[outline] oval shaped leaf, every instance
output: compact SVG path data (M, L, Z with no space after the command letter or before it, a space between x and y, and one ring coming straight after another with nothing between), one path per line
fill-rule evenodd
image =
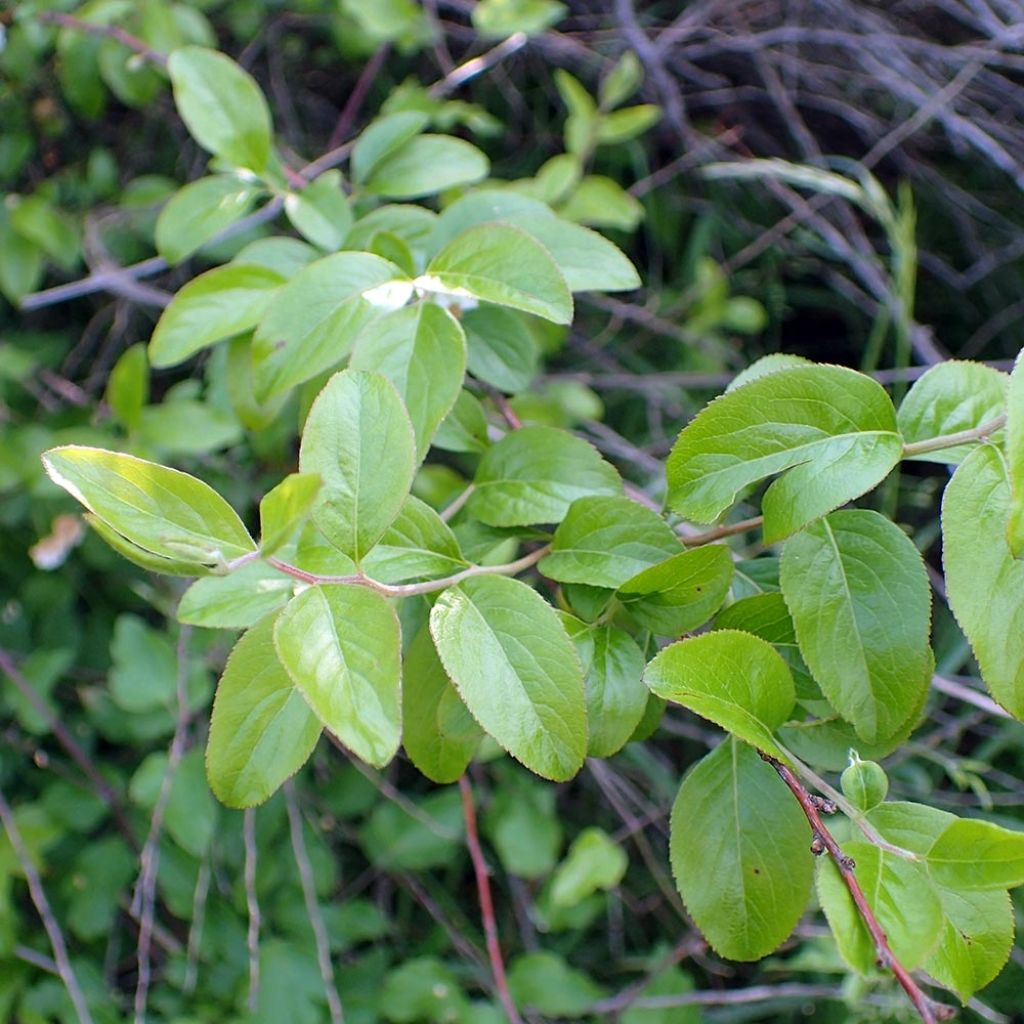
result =
M189 131L200 145L226 162L260 173L266 168L271 152L271 119L269 109L261 90L252 77L227 56L217 51L195 46L176 49L169 57L167 67L171 80L176 106Z
M671 862L676 883L690 914L713 948L722 956L741 961L759 960L777 948L790 934L807 907L813 876L813 858L809 849L810 835L806 820L785 785L748 745L729 739L704 758L685 776L672 810L670 841ZM714 882L709 885L708 866L714 865Z
M383 316L367 327L361 335L350 360L350 368L379 372L393 382L405 402L417 439L417 459L423 459L438 428L455 404L463 385L466 366L466 339L460 323L445 309L433 303L418 303Z
M264 801L310 757L322 728L279 660L273 641L274 616L268 616L242 636L230 654L215 695L206 754L207 773L211 789L220 801L230 807L252 807Z
M573 314L572 296L561 272L548 251L523 230L503 224L484 224L467 229L445 246L430 262L425 276L417 279L417 285L427 290L463 296L525 311L560 324L570 324Z
M317 178L298 193L289 193L285 199L285 212L290 222L307 240L327 251L334 251L340 248L353 222L353 215L346 196L343 190L341 173L336 170L329 170Z
M729 630L721 630L678 642L664 649L648 664L644 679L651 691L664 699L677 703L714 722L740 739L782 760L787 760L771 734L787 720L795 704L794 684L787 665L770 644L750 634Z
M411 494L406 499L398 516L363 561L363 568L373 579L386 583L398 583L406 581L450 575L465 569L468 564L451 529L434 509Z
M577 498L592 495L619 495L622 491L622 483L616 470L602 458L592 445L566 431L546 426L529 426L511 432L484 454L477 469L474 492L468 506L471 514L490 526L517 526L560 521Z
M393 758L401 739L401 706L400 629L397 616L388 601L373 590L358 586L314 586L295 597L278 616L274 631L274 642L279 656L289 675L323 725L364 761L381 768Z
M366 190L375 195L395 199L412 199L436 194L457 186L472 184L486 177L490 169L490 161L478 148L463 140L443 135L418 135L385 155L376 163L365 184Z
M263 400L312 378L335 365L348 355L361 329L382 311L363 298L364 293L402 277L401 271L389 262L369 253L342 252L315 261L294 277L277 293L257 328L253 345L253 360L259 399Z
M149 358L153 367L166 367L176 365L207 346L252 328L259 322L277 289L286 279L281 275L260 265L230 264L209 271L194 278L177 293L161 315L149 344Z
M680 433L667 462L670 507L694 522L710 523L731 506L743 489L774 474L790 471L769 486L762 501L765 542L771 543L785 538L816 518L875 487L901 458L902 446L891 401L879 383L855 371L834 366L783 369L754 380L714 400Z
M946 489L942 506L943 560L949 605L972 647L983 678L996 700L1017 718L1024 719L1024 562L1014 558L1006 536L1013 501L1007 465L1001 452L992 444L980 446L960 464Z
M429 626L444 667L473 716L502 747L534 773L559 782L571 778L582 766L588 744L582 670L573 645L552 608L528 585L513 579L490 575L474 578L444 591L432 610Z
M901 404L898 413L898 426L906 443L918 442L977 427L1001 414L1005 406L1008 378L1006 374L979 363L959 360L948 360L931 368L914 383ZM957 465L975 446L966 444L911 456L907 458Z
M202 565L221 565L257 549L235 511L209 486L188 474L128 455L89 447L71 445L51 449L41 456L49 477L130 543L167 559L192 561Z
M332 545L357 562L377 543L399 513L411 487L415 461L415 441L408 415L395 386L381 375L347 369L333 376L314 402L307 417L300 448L299 464L301 472L318 474L323 484L311 512L314 522Z
M781 563L782 592L793 619L801 653L826 698L867 743L878 743L897 733L919 706L931 678L932 658L929 646L931 589L923 562L915 545L900 528L875 511L847 510L830 514L787 541Z
M254 625L270 613L278 610L285 605L293 593L296 581L261 562L251 562L225 575L208 576L198 580L187 589L180 599L175 615L179 622L209 628L244 629Z
M552 552L539 563L540 572L559 582L580 583L615 589L645 569L681 552L681 544L671 529L657 513L623 496L593 496L579 499L572 504L553 537Z
M1008 889L1024 884L1024 832L1013 831L985 821L960 819L950 823L935 840L927 852L928 868L938 883L948 888L967 890Z
M259 188L232 175L214 175L189 183L172 196L158 216L155 229L155 241L158 252L171 264L177 264L245 215L260 192Z

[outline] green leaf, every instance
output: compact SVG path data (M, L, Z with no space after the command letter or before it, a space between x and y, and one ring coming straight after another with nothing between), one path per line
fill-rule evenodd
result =
M555 806L555 789L526 773L518 772L504 776L482 818L482 828L506 871L521 878L537 880L549 874L556 866L563 839L563 832Z
M872 379L847 368L830 366L785 369L755 380L714 400L682 431L668 459L669 504L681 515L696 522L711 523L735 502L743 489L772 475L790 471L769 486L762 501L765 543L774 543L794 533L808 523L876 486L900 459L902 446L891 401L882 387Z
M566 6L556 0L482 0L473 7L471 15L473 26L481 36L496 38L504 38L519 32L534 35L541 33L560 20L567 12Z
M628 864L628 858L622 847L600 828L588 827L581 832L573 842L565 858L559 866L551 880L550 898L555 907L574 907L595 892L611 890L618 886L625 874Z
M232 446L242 440L241 425L234 415L209 403L191 399L175 399L142 408L135 435L139 443L161 454L198 455Z
M259 508L261 528L260 551L264 557L272 554L290 540L309 513L320 490L321 480L316 474L294 473L286 477L261 499Z
M79 264L80 250L78 232L68 217L41 195L22 197L11 194L6 197L5 202L12 227L17 234L42 249L48 257L65 270L71 271Z
M1006 409L1007 415L1006 438L1006 453L1012 500L1007 532L1007 542L1015 558L1020 559L1024 551L1024 349L1016 361L1007 392Z
M447 788L401 806L391 801L379 801L360 832L360 841L371 863L381 870L422 871L449 865L464 848L462 840L464 825L460 796L457 789Z
M538 373L541 355L535 338L520 313L497 306L487 305L465 311L461 319L466 335L468 350L468 369L475 378L509 394L525 390Z
M380 1011L384 1018L394 1024L418 1024L422 1022L463 1022L468 1008L468 1001L452 971L441 961L433 957L416 957L405 961L396 967L387 975L380 993Z
M899 408L898 425L906 443L918 442L976 427L991 420L1003 412L1006 400L1008 378L1005 374L979 363L956 360L949 360L929 369L910 389ZM957 464L972 451L975 445L966 444L907 457L913 459L942 463Z
M220 565L257 549L236 513L212 488L188 474L123 454L88 447L71 445L52 449L42 455L44 466L51 479L128 541L152 553L174 560L182 559L204 565Z
M588 226L615 229L630 232L636 229L645 214L640 203L611 178L595 175L588 175L581 181L558 211L560 217Z
M844 852L856 862L855 875L873 912L886 935L893 953L904 967L911 970L920 965L935 949L943 932L943 912L937 891L921 866L863 840L851 840L843 845ZM866 974L875 970L878 952L832 858L821 857L816 878L818 896L842 956L853 969Z
M560 782L569 779L579 770L587 751L586 718L582 672L575 650L553 610L535 591L521 581L497 576L480 576L444 591L431 612L430 629L444 667L473 716L498 743L534 773Z
M672 811L670 841L671 862L676 883L690 914L717 953L731 960L750 961L760 959L778 947L789 935L806 909L811 890L813 865L806 819L784 784L751 747L730 738L696 764L683 780ZM713 864L713 882L708 876Z
M726 388L726 393L733 391L745 384L754 380L785 369L808 367L816 365L810 360L801 356L785 353L772 353L755 360L738 373L730 382ZM716 275L720 275L721 271L712 263Z
M197 747L185 754L174 773L166 810L165 823L168 833L180 847L197 859L202 858L208 854L216 832L218 817L218 809L204 773L202 751Z
M0 202L0 291L11 303L16 303L39 286L44 272L44 255L42 249L12 229L9 215L4 204Z
M985 821L962 819L952 822L944 829L927 852L929 870L938 883L948 888L967 890L1009 889L1024 884L1024 832L1013 831Z
M353 222L353 215L342 187L341 171L329 170L322 174L298 193L289 193L285 199L285 212L290 222L308 241L329 252L339 250Z
M468 566L453 532L434 509L410 494L406 499L398 516L363 561L363 568L372 578L384 583L398 583L410 580L441 577L459 572Z
M549 206L537 199L511 190L485 187L468 193L446 207L436 220L427 242L427 250L432 255L452 241L468 228L487 223L502 222L514 226L524 218L555 220L555 215Z
M403 742L406 752L413 764L432 781L443 784L455 782L465 772L484 734L462 702L447 676L437 654L428 629L424 627L414 638L405 655L402 674L406 681L402 695Z
M363 297L365 293L402 277L401 271L388 262L368 253L342 252L317 260L302 271L277 293L257 329L253 345L253 357L259 396L264 399L312 378L334 366L350 352L358 334L381 311Z
M468 391L462 390L458 396L453 408L439 426L433 438L434 447L447 451L481 453L488 448L487 421L483 409L478 399Z
M257 265L276 272L288 280L322 255L316 248L298 239L281 236L271 236L257 239L243 246L234 257L231 262L235 264Z
M942 504L943 560L949 605L971 645L983 677L994 697L1014 716L1024 720L1024 562L1014 558L1006 537L1013 502L1007 464L996 446L989 444L980 446L959 465L946 489Z
M878 743L895 734L915 711L929 685L933 664L929 646L931 589L919 550L900 528L873 510L839 510L805 528L786 543L781 564L782 592L793 619L801 653L825 696L867 743Z
M210 568L191 561L168 558L154 554L128 541L103 521L87 511L83 517L102 540L128 561L150 572L185 577L203 576L211 572Z
M377 542L399 514L413 481L415 455L413 430L401 398L390 381L378 374L347 370L334 375L315 400L307 418L300 449L299 464L301 472L318 474L323 485L312 511L312 519L334 547L358 562Z
M1008 892L1000 891L981 891L959 892L939 887L939 895L946 920L939 945L923 966L932 977L955 992L965 1004L975 992L983 988L999 974L1007 962L1014 943L1015 924L1012 903Z
M137 714L159 711L169 711L175 703L178 667L174 649L168 637L150 628L138 616L123 614L116 619L110 646L111 668L108 679L111 697L116 705L124 711Z
M252 562L224 576L209 576L196 581L183 594L178 605L176 616L179 622L208 628L239 629L251 627L270 613L282 608L293 594L295 581L261 562Z
M787 665L770 644L753 635L731 630L721 630L678 642L662 650L648 665L644 678L649 688L659 697L677 703L714 722L744 741L784 761L788 760L771 735L791 714L795 701L793 681Z
M611 757L629 741L644 716L649 694L642 680L645 661L643 653L633 638L626 632L613 626L588 626L569 615L563 615L562 622L573 641L583 667L588 726L588 757Z
M135 344L126 349L118 359L111 371L108 379L105 398L112 411L125 428L130 430L137 427L142 410L149 398L149 370L145 345Z
M734 570L730 551L725 545L711 544L685 551L638 573L623 583L617 596L632 617L645 628L661 636L676 636L694 629L706 622L722 604L728 593Z
M622 491L622 483L616 470L587 442L563 430L541 426L528 426L508 434L484 454L477 469L474 492L467 505L471 514L490 526L517 526L560 521L577 498L592 495L619 495Z
M260 174L266 169L271 153L271 117L266 101L259 87L250 75L224 54L205 48L190 46L176 50L170 55L167 67L171 80L176 106L189 131L200 145L226 162Z
M694 991L695 986L692 977L677 967L673 966L657 974L639 990L637 1001L642 1005L633 1005L623 1013L619 1019L621 1024L702 1024L703 1020L699 1006L671 1005L648 1007L641 1004L644 999L672 996L681 996Z
M601 107L606 110L614 109L636 92L643 81L644 71L640 60L632 50L626 50L614 67L600 83L598 95Z
M444 247L429 263L426 275L416 282L421 287L518 309L560 324L570 324L573 314L572 296L561 272L550 254L525 231L503 224L485 224L467 229Z
M180 262L248 213L261 190L252 183L228 174L218 174L189 183L175 193L161 211L156 223L155 236L157 251L172 265Z
M662 113L661 108L653 104L642 104L618 110L605 115L599 122L597 130L597 142L602 145L621 144L637 137L650 129L661 119Z
M263 802L310 757L322 728L279 660L273 641L274 616L268 616L242 636L231 652L217 688L210 725L206 757L207 773L211 788L220 801L230 807L250 807Z
M202 349L219 341L252 328L259 322L279 286L284 283L285 278L276 272L259 266L234 263L213 269L194 278L179 291L160 316L149 345L149 355L152 365L159 368L176 365Z
M596 496L576 499L555 533L551 544L552 553L540 561L539 568L546 576L560 582L581 583L616 589L645 569L681 552L680 542L671 529L657 513L623 496Z
M604 990L586 974L570 967L560 956L548 951L537 951L519 955L511 963L508 974L509 988L517 1007L531 1006L543 1014L559 1017L577 1018L587 1016L595 1002L604 995Z
M466 340L461 325L446 309L431 303L418 303L385 315L369 325L362 334L354 349L350 363L351 369L373 371L384 375L395 385L405 404L415 432L417 460L422 460L438 427L454 406L462 388L466 365Z
M353 181L357 184L364 183L381 161L413 138L426 128L430 120L429 116L419 111L401 111L380 117L371 122L360 134L354 145L350 161L350 168Z
M323 725L364 761L379 767L388 763L397 751L401 736L400 653L400 626L394 610L381 595L363 586L313 586L293 599L278 616L273 637L281 662Z
M381 197L406 200L430 196L458 186L473 184L486 177L490 169L489 160L478 148L463 140L447 135L417 135L386 155L377 162L365 183L365 191Z

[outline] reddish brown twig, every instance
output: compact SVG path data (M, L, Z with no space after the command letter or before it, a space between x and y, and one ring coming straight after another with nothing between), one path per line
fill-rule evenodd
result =
M819 810L820 801L807 791L791 769L775 758L761 750L760 756L771 765L798 801L810 825L813 837L811 850L816 853L828 851L874 943L878 965L891 971L907 995L925 1024L936 1024L940 1021L951 1019L955 1014L954 1008L934 1001L920 988L909 972L894 955L885 932L870 906L855 874L855 861L844 853L821 818Z
M473 866L479 898L486 945L497 994L510 1024L522 1024L522 1020L516 1008L509 989L498 934L490 886L488 870L479 839L475 806L472 788L467 775L462 775L459 780L466 830L466 841Z

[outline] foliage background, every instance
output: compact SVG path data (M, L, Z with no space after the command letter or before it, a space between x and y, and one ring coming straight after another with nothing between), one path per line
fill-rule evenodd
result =
M58 442L118 444L122 428L105 399L111 369L126 348L148 338L160 309L197 268L188 264L147 277L112 273L101 290L46 297L40 290L150 258L155 211L177 186L200 175L206 159L178 121L164 78L107 35L60 25L54 14L84 14L76 3L21 2L5 9L0 70L0 291L0 671L0 786L30 847L97 1022L139 1015L138 944L152 941L152 976L143 980L150 1021L328 1021L334 985L349 1021L496 1021L457 788L429 786L408 763L377 774L323 744L294 786L249 817L216 806L201 770L206 713L230 638L218 631L178 629L171 615L180 590L128 566L90 534L55 573L32 550L70 505L43 479L37 453ZM543 369L514 403L519 413L571 424L652 495L661 487L661 461L684 421L754 357L779 350L879 371L898 388L916 369L952 355L1004 364L1020 349L1024 103L1021 5L997 0L631 3L624 0L552 4L517 5L551 26L453 91L452 129L488 151L497 178L525 178L562 150L566 113L552 70L567 68L592 92L624 49L636 51L647 74L639 99L661 105L661 121L643 136L595 150L591 169L615 180L634 198L607 229L642 269L644 291L585 301L567 338L552 339ZM912 1019L889 984L847 977L820 917L810 914L778 956L754 966L721 963L688 925L667 869L667 815L682 771L718 739L697 718L670 710L651 737L556 788L499 759L476 766L473 777L514 992L539 1009L531 1017L650 1022ZM86 5L87 18L123 27L158 49L183 30L232 54L262 82L288 155L299 166L353 136L404 83L433 83L500 40L480 32L470 2L303 0L123 4L112 0ZM958 810L986 808L1008 824L1021 821L1022 730L950 690L934 694L925 727L888 763L893 795ZM161 456L200 473L244 511L293 463L294 419L245 433L232 413L215 356L190 380L177 370L152 374L150 444ZM11 845L0 838L0 1020L74 1021ZM797 188L781 174L737 182L720 166L754 156L872 173L903 210L902 229L889 230L840 196ZM923 464L882 497L938 570L936 501L945 471ZM586 892L596 869L568 852L584 829L598 825L629 858L621 885ZM1021 1020L1024 956L1021 949L965 1019ZM936 621L939 676L965 686L970 651L949 618ZM552 902L552 885L582 876L582 897L567 909ZM180 758L163 812L153 820L168 757ZM443 499L453 482L440 472L421 480L422 494ZM205 252L195 263L222 259L256 232ZM254 964L260 977L256 1009L248 1006ZM642 1008L651 995L689 1004ZM335 966L325 985L324 950ZM249 923L258 904L258 942Z

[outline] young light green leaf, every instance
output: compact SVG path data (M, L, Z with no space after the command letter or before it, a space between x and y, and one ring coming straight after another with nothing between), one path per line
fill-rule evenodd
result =
M179 263L247 213L260 192L260 187L233 175L217 174L189 183L173 195L158 215L155 230L155 241L158 252L172 265Z
M430 290L462 296L522 310L559 324L570 324L573 313L572 297L561 271L550 254L526 232L506 224L484 224L467 229L444 247L430 262L425 276L418 279L417 284Z
M187 589L180 599L176 613L179 622L207 628L244 629L254 625L270 613L282 608L292 595L295 584L294 580L261 562L251 562L223 576L208 576L198 580Z
M353 221L353 215L342 187L341 171L329 170L318 177L298 193L290 192L285 199L285 212L290 222L305 238L322 249L331 252L340 249Z
M211 719L206 758L208 777L212 791L223 804L237 808L255 806L265 800L310 757L322 728L281 664L273 643L274 616L268 616L246 633L233 648L218 686Z
M384 159L426 128L430 119L428 115L420 111L406 110L379 117L373 121L361 132L354 145L350 161L350 168L353 181L362 185Z
M515 191L485 187L468 193L446 207L437 219L427 241L427 249L431 256L448 244L468 228L487 223L502 222L515 226L519 220L526 218L536 219L545 218L555 220L555 214L546 203Z
M262 498L259 505L261 530L260 543L261 555L265 557L272 554L289 541L309 513L320 490L321 481L318 475L307 473L293 473L286 477Z
M622 584L617 595L632 617L644 627L661 636L675 636L694 629L706 622L722 604L728 594L734 570L729 548L720 544L710 544L679 553L660 563L638 573Z
M611 757L629 741L643 717L647 706L649 693L642 680L645 661L643 653L633 638L623 630L613 626L589 626L570 615L563 614L562 623L574 643L583 668L588 727L588 757Z
M322 257L322 253L304 241L294 238L282 236L271 236L257 239L243 246L232 259L233 264L257 265L276 272L288 280L311 263Z
M597 142L602 145L619 144L632 140L650 129L661 119L662 113L661 108L653 104L642 104L618 110L603 116L597 126Z
M322 724L364 761L381 768L395 756L401 737L401 704L400 629L397 615L387 600L375 591L357 585L313 586L293 599L278 616L274 630L274 643L282 664Z
M235 511L207 484L182 472L128 455L89 447L70 445L48 450L42 457L48 476L127 541L157 556L217 567L257 549Z
M387 314L370 324L362 333L352 354L350 365L352 369L378 372L392 381L404 401L416 435L418 461L424 457L438 428L455 404L463 385L466 365L466 338L461 326L448 310L431 303L418 303Z
M260 88L251 76L224 54L200 47L188 46L174 51L169 58L168 65L176 106L189 131L200 145L226 162L259 174L266 169L271 153L271 119L268 106Z
M505 38L519 32L534 35L541 33L561 19L567 11L566 5L555 0L482 0L473 7L471 15L473 26L480 35L495 38Z
M909 390L898 411L898 427L906 443L914 443L977 427L1001 414L1005 406L1008 376L981 363L956 360L948 360L929 369ZM958 465L975 445L965 444L907 457L913 459Z
M486 177L490 169L489 160L478 148L463 140L445 135L417 135L386 155L377 162L365 183L365 190L374 195L394 199L412 199L433 195L454 187L472 184Z
M439 577L453 574L467 567L468 563L463 556L454 533L434 509L411 494L406 499L398 516L363 561L363 568L373 579L387 583L398 583L410 580Z
M149 344L149 355L152 365L159 368L176 365L202 349L219 341L255 327L285 278L276 272L260 266L233 263L210 270L194 278L177 293L161 315Z
M1024 832L1007 829L986 821L959 819L950 823L935 840L927 852L928 868L937 882L947 888L965 890L1009 889L1024 884Z
M486 452L480 462L475 479L475 490L469 502L469 512L490 526L517 526L560 521L577 498L592 495L619 495L622 491L622 483L616 470L587 442L563 430L541 426L528 426L510 433Z
M600 828L588 827L581 832L573 842L565 858L555 872L551 880L550 899L556 907L571 907L577 905L595 892L611 890L620 884L628 866L628 858L622 847Z
M760 378L714 400L681 433L668 459L669 504L681 515L696 522L710 523L735 502L741 490L771 475L790 470L767 488L762 502L766 543L782 540L810 522L877 485L900 459L902 446L891 401L877 381L851 370L834 365L782 370Z
M403 666L404 685L402 695L403 745L411 761L423 774L436 783L445 784L455 782L465 771L483 736L483 732L464 705L451 683L437 655L429 630L424 626L413 640L405 654Z
M935 950L942 935L944 921L942 907L937 891L921 866L863 840L851 840L843 845L844 852L856 862L855 875L873 912L886 935L893 954L908 971L918 966ZM818 862L817 889L819 899L842 956L852 968L862 973L870 973L876 965L877 949L831 857L822 857Z
M795 704L794 684L787 665L770 644L750 634L729 630L721 630L678 642L664 649L648 664L644 677L646 684L659 697L677 703L714 722L740 739L784 761L788 759L771 734L787 720Z
M983 988L999 974L1007 962L1014 944L1015 923L1012 903L1008 892L995 890L962 892L939 887L939 895L945 917L943 932L938 946L923 966L932 977L955 992L965 1004L975 992Z
M757 960L772 952L787 938L806 909L811 890L813 865L806 820L784 784L751 747L730 738L696 764L683 780L671 814L670 853L675 881L690 914L713 948L722 956L739 961ZM708 867L714 865L714 884L709 884Z
M598 96L602 110L610 110L616 108L638 89L643 80L644 74L643 66L634 51L626 50L614 67L600 83Z
M137 427L141 413L149 398L149 369L145 345L135 344L126 349L117 360L109 375L105 398L113 413L128 430Z
M148 551L128 541L102 520L91 513L87 512L82 516L93 530L113 549L131 563L147 571L161 574L185 577L205 576L212 571L210 567L201 565L193 561L163 557Z
M1012 501L1007 531L1008 545L1015 558L1020 559L1024 553L1024 349L1018 356L1011 376L1006 398L1006 454Z
M571 221L593 227L608 228L630 232L636 229L645 214L640 202L613 179L598 175L586 175L557 211L560 216Z
M572 968L560 955L541 950L519 955L511 963L508 974L509 989L517 1006L530 1006L546 1016L565 1018L591 1017L593 1004L605 994L605 990L582 971Z
M782 594L791 613L802 655L825 696L867 743L878 743L897 733L917 707L931 680L932 658L929 646L931 589L920 554L911 539L891 521L870 510L845 510L831 514L805 528L786 543L781 564Z
M299 456L300 472L318 474L323 484L312 510L312 518L329 542L357 562L374 546L398 515L411 487L415 462L415 440L409 417L395 386L382 375L347 369L333 376L315 400L306 420Z
M632 263L618 247L596 232L559 217L545 216L526 216L510 219L514 226L526 231L546 248L560 269L571 291L617 291L632 290L641 287L640 277Z
M368 253L341 252L316 261L295 276L277 293L257 329L253 345L253 360L259 399L265 399L312 378L335 365L348 355L360 331L383 310L363 297L380 286L402 278L402 272L391 263Z
M431 612L430 627L441 661L467 707L483 728L505 749L534 773L558 781L568 780L581 768L586 753L587 731L582 670L573 645L552 608L528 585L513 579L489 575L475 578L444 591Z
M509 394L525 390L538 373L541 355L536 339L520 313L498 306L487 305L463 312L461 323L466 331L468 368L473 377Z
M592 496L578 499L572 504L553 537L551 554L542 559L538 567L546 576L560 582L581 583L616 589L645 569L682 552L680 543L671 529L657 513L623 496Z
M972 647L983 677L994 697L1014 716L1024 720L1024 561L1015 558L1007 542L1007 529L1013 503L1007 463L997 446L988 444L980 446L960 464L946 489L942 505L943 559L949 604Z

